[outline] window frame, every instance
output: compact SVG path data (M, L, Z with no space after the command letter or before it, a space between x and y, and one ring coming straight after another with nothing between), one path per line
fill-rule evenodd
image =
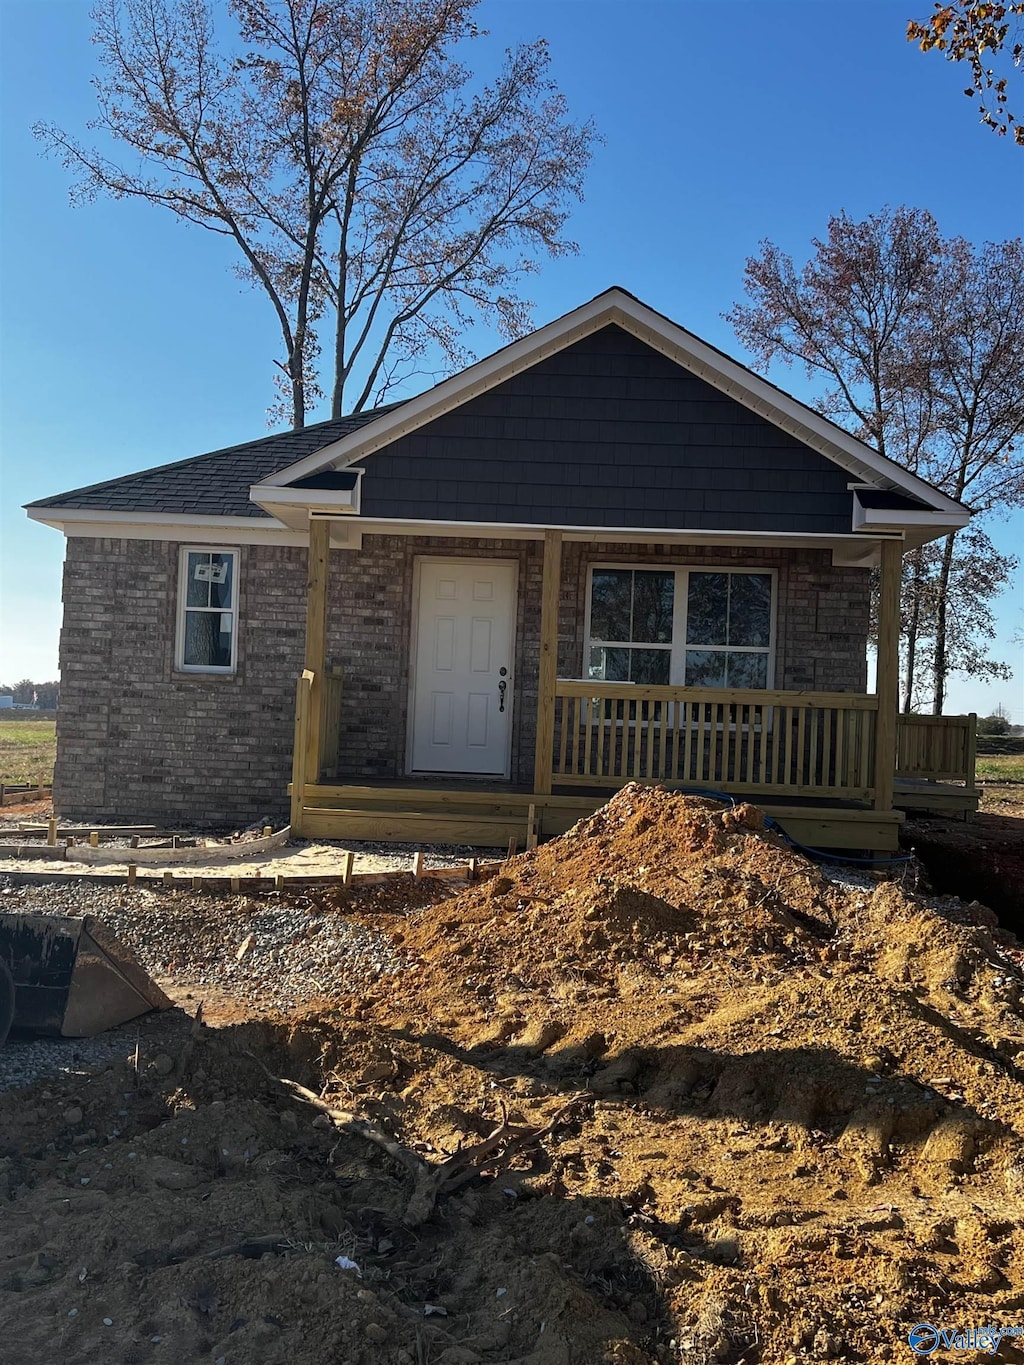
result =
M655 648L669 652L669 683L660 685L684 688L686 649L708 649L718 652L739 652L768 655L765 688L686 688L695 691L769 691L774 689L777 645L778 569L758 566L737 566L712 562L684 564L649 562L592 561L587 567L586 596L581 681L601 683L589 677L589 659L593 647ZM690 573L758 574L771 579L771 600L769 642L767 646L686 646L689 577ZM591 634L594 573L607 570L651 571L675 574L672 640L669 646L639 642L593 642ZM615 686L646 686L650 684L623 682Z
M174 664L175 671L190 675L231 676L237 673L239 622L239 574L241 558L239 547L204 544L181 544L179 548L178 587L176 615ZM187 607L188 576L188 556L192 553L232 556L231 582L232 586L230 607L217 609L222 613L228 610L232 616L231 647L231 659L228 665L185 664L184 658L186 635L186 611L197 611L212 613L213 609Z

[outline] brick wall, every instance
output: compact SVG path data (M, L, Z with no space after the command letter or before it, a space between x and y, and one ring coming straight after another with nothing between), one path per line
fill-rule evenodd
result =
M234 676L180 674L173 667L179 545L173 542L71 538L66 557L55 801L60 814L69 818L145 820L166 824L238 824L286 818L291 755L294 686L303 657L306 557L303 548L263 546L240 548L238 667ZM342 780L402 777L404 771L415 556L499 556L519 562L519 580L512 746L512 780L528 784L532 778L543 551L540 542L366 536L361 550L331 553L326 656L344 671L340 763ZM564 677L581 675L587 570L591 563L725 564L774 568L779 576L776 687L864 691L869 574L862 570L832 568L826 551L569 545L564 546L559 628L559 670Z
M238 668L234 676L182 674L173 669L179 545L167 542L73 538L68 543L64 577L64 623L61 639L62 698L58 713L58 755L55 776L55 805L62 815L73 818L146 820L163 824L244 823L264 817L278 822L285 813L293 718L291 697L302 662L306 552L295 548L245 547L240 548Z

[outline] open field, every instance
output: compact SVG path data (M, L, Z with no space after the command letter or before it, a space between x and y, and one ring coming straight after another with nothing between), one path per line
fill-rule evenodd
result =
M976 764L976 778L984 780L1024 781L1024 755L979 755Z
M0 728L0 782L11 783L35 782L42 776L47 784L52 782L55 753L55 722L51 720L19 720L4 723Z

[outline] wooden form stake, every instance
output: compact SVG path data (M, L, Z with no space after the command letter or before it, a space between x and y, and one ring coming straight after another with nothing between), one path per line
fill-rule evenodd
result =
M413 873L415 880L422 879L424 863L424 856L422 852L418 850L414 855L413 864Z
M562 532L548 529L545 533L542 590L541 628L534 777L534 792L545 795L551 794L555 722L555 693L557 680L558 622L562 548Z
M93 830L89 836L89 845L94 848L98 847L99 843L99 836L97 831Z
M350 886L353 874L354 853L350 850L345 852L343 864L342 882L345 887Z
M137 877L137 865L133 863L128 865L127 874L127 882L128 886L132 886L135 884Z
M54 817L48 821L47 830L47 835L46 839L47 845L55 847L57 842L57 821Z

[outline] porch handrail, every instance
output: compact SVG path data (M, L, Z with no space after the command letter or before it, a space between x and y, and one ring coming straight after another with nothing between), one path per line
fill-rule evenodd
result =
M973 713L966 715L932 715L900 714L897 723L897 752L896 771L898 776L933 781L956 781L973 787L975 781L977 716Z
M605 697L628 700L654 700L706 702L723 702L750 705L780 705L816 707L841 707L845 709L872 711L878 709L877 697L872 694L838 693L792 690L788 691L757 689L717 689L570 679L559 679L556 684L556 697Z
M614 787L628 780L657 781L766 795L819 796L871 802L875 791L875 746L879 698L871 694L745 689L714 689L559 678L555 687L556 716L552 763L553 782L563 786Z

